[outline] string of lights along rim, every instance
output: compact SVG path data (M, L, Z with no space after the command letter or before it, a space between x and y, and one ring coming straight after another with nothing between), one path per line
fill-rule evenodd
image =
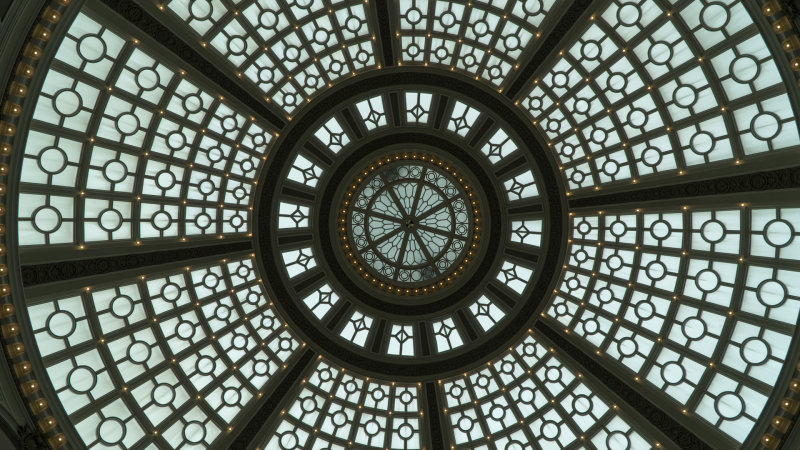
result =
M419 295L441 289L463 273L478 247L480 230L479 205L462 175L448 164L435 158L415 153L404 153L387 156L376 161L358 175L342 201L342 209L339 214L340 235L343 249L358 272L375 286L398 294Z
M800 45L796 0L31 0L0 7L0 217L0 328L7 365L0 365L0 437L29 448L513 450L554 449L800 449L800 329Z

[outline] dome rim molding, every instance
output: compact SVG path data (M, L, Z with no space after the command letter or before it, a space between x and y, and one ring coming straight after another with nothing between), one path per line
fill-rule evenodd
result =
M42 432L42 435L48 438L53 439L61 436L63 437L65 433L73 439L74 433L73 427L63 424L59 424L51 430ZM42 0L36 1L34 5L29 4L25 7L37 11L42 9L41 4L50 5L61 5L68 4L69 0ZM784 437L789 439L790 443L793 439L797 441L798 430L794 421L790 421L789 426L789 432ZM60 413L59 408L54 406L48 406L46 414L52 414L61 420L63 417ZM11 283L14 288L18 287L21 292L22 284L21 280L18 276L16 281L13 279L16 277L10 275L18 275L18 273L14 274L9 274ZM23 44L31 39L31 34L19 35L19 42L23 43L19 45L20 50ZM759 20L756 21L760 28L766 28L761 26L771 22L770 18L759 17ZM788 396L791 392L788 387L789 386L779 384L776 388L776 391L781 391L782 386L784 390ZM779 64L779 68L787 70L790 73L787 65L786 67L787 60L785 58L782 64ZM41 368L34 363L34 374L39 373L41 374ZM26 412L34 418L43 417L41 414L31 414L31 410ZM47 50L51 50L53 46L45 46L45 50L44 54L46 59ZM19 358L13 358L9 359L8 355L4 355L10 363L12 359L19 361ZM768 433L772 429L767 425L765 432ZM797 87L793 86L791 90L793 92L797 92ZM3 97L6 102L8 99L7 90L5 95ZM7 213L5 220L9 221L10 214ZM2 78L3 82L2 85L6 86L5 78ZM11 299L17 297L12 292ZM34 22L34 25L42 21L40 17L38 22ZM10 52L15 54L12 57L17 58L16 52ZM11 193L7 194L7 198L11 197ZM14 69L9 64L8 69ZM759 430L754 430L754 434L759 432ZM775 35L770 38L775 40ZM13 314L8 317L14 318ZM764 416L768 415L765 410ZM765 434L764 437L769 436L769 434ZM42 430L36 430L36 432L40 432ZM5 237L4 242L9 236ZM72 441L76 443L81 441ZM23 26L19 28L27 28ZM6 69L6 65L2 66ZM777 412L781 412L779 408ZM81 3L80 1L75 3ZM6 76L4 72L3 76ZM30 27L32 30L33 26Z

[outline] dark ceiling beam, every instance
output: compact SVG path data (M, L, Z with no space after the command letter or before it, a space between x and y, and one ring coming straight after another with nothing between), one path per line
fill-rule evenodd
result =
M622 204L634 202L638 204L650 201L728 194L800 188L800 166L795 167L764 171L740 175L703 180L617 193L572 199L569 203L570 208L593 207Z
M297 384L316 356L315 352L307 348L283 375L279 383L275 385L271 392L262 402L260 407L245 425L239 428L241 431L231 443L230 449L248 449L260 447L261 442L253 442L259 437L259 431L281 407L287 394L294 391L293 386ZM273 429L278 425L274 424Z
M567 340L562 333L554 329L544 321L540 320L535 323L535 329L546 337L567 354L581 365L598 380L602 380L607 387L632 407L634 411L649 422L682 449L712 449L704 441L677 422L660 408L649 401L636 390L632 388L576 346Z
M228 76L179 37L169 28L160 22L141 7L133 0L100 0L106 5L139 29L172 52L180 59L211 80L221 88L236 98L277 128L282 128L286 125L286 121L267 108L264 102L260 99L255 97L247 90L240 86L238 82Z
M4 21L9 10L13 2L9 1L10 2L6 2L0 3L0 22Z
M97 257L80 260L65 261L21 266L23 285L27 287L46 283L69 280L83 277L151 266L174 262L190 261L194 259L237 252L247 252L251 250L253 244L248 241L244 242L217 244L180 249L175 249L145 253L119 255L107 257Z
M381 51L381 62L384 67L389 67L394 66L394 56L393 51L394 33L392 29L392 24L389 9L389 1L374 1L370 3L374 6L377 18L378 32L377 40Z
M429 431L430 445L432 450L446 450L442 425L442 408L438 403L438 396L436 386L434 382L426 382L422 392L425 397L425 401L428 427Z
M555 26L549 32L543 29L543 35L546 36L542 43L521 69L517 71L516 78L504 93L509 98L513 100L518 96L520 91L528 84L530 79L538 68L542 65L547 57L556 50L559 45L563 45L564 40L564 36L568 35L569 30L579 22L579 18L591 4L593 0L574 0Z

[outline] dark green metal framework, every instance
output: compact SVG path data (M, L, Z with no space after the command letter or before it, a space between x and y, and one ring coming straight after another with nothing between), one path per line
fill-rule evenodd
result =
M773 205L788 204L800 193L800 167L796 166L798 151L756 160L730 170L720 163L692 173L675 184L660 177L642 180L637 186L610 186L600 194L582 193L567 200L554 162L543 139L511 105L530 82L538 67L555 51L578 19L593 13L591 2L577 1L556 11L561 20L549 22L543 29L546 38L534 44L503 92L497 93L458 74L412 66L394 67L400 50L393 36L397 24L390 19L392 6L380 1L370 2L369 12L378 25L378 41L384 68L375 74L364 74L337 86L315 99L312 107L290 121L276 108L251 95L248 86L217 68L215 57L204 54L198 43L187 43L171 30L168 18L163 24L152 16L155 6L147 2L105 1L112 10L98 8L109 20L144 33L149 43L160 42L166 49L160 50L165 58L179 58L233 99L280 131L281 138L261 179L276 180L310 124L323 118L328 111L365 91L416 85L438 92L452 91L469 92L470 97L507 121L529 146L526 155L537 163L539 179L548 192L550 225L549 246L536 286L528 295L530 301L508 325L468 356L436 360L424 366L392 365L390 358L380 362L389 367L375 372L423 380L422 397L428 413L424 425L431 435L430 448L447 448L449 436L443 429L448 420L440 414L442 397L434 382L435 378L466 371L493 357L530 327L564 354L607 387L607 395L633 407L640 417L630 417L631 422L666 436L677 446L696 448L729 444L706 441L708 429L698 422L682 418L672 405L655 403L641 393L644 386L614 365L606 365L585 343L559 331L559 324L551 320L536 320L545 300L558 282L558 266L566 251L561 245L571 229L565 212L612 208L627 203L679 206L691 198L694 204L715 203L723 199ZM299 292L320 279L315 273L287 288L274 259L279 257L272 247L312 240L311 234L278 237L272 242L259 237L256 230L257 245L244 237L225 241L231 244L220 245L214 240L192 244L171 243L166 251L160 246L125 247L126 259L119 259L121 246L78 251L64 248L55 259L51 251L16 255L13 232L6 235L10 272L9 282L16 307L21 311L27 298L51 296L61 290L104 283L119 277L166 271L178 260L194 266L252 248L266 265L265 275L278 287ZM330 332L313 327L290 301L294 294L277 291L278 306L314 345L299 352L259 406L246 412L238 429L218 445L250 449L262 442L270 424L274 424L299 388L298 381L310 372L312 359L319 354L363 369L374 364L376 359L351 357L349 351L332 342ZM768 429L772 410L794 423L797 415L778 408L783 395L774 394L744 447L754 448ZM375 137L364 148L379 149L389 142L432 140L431 134L415 136L406 131ZM13 5L6 16L21 20L18 30L30 25L44 2L33 2L24 6ZM11 370L2 369L9 381L3 388L18 416L30 423L24 403L13 397ZM493 178L505 173L503 167L489 173L477 162L473 171L486 185L497 185ZM766 20L752 4L759 27L777 48L779 43ZM324 208L334 194L326 192L322 201L296 190L289 194ZM15 217L14 180L9 180L6 218ZM0 83L4 85L17 55L2 53L4 71ZM258 201L270 206L278 192L265 192L265 183L260 183ZM272 208L256 205L258 221L269 224ZM536 261L541 257L510 248L508 256ZM798 438L796 429L785 432L784 448L792 448ZM776 386L777 394L797 373L787 369ZM787 357L787 366L798 360L800 349L795 341ZM63 10L66 23L83 2L75 2ZM67 415L54 405L53 414L60 424L68 424ZM61 427L70 442L81 442L69 425ZM784 59L779 65L786 79L794 79ZM339 266L331 251L323 250L331 268ZM47 46L40 68L52 58L53 46ZM19 167L19 151L8 158L10 167ZM34 372L45 373L41 362L31 357ZM25 130L31 114L17 122L17 130ZM41 384L47 398L57 399L51 387ZM66 29L56 26L52 39L57 42ZM7 45L7 49L19 49L26 34L18 33L18 45ZM33 343L32 330L22 329L23 337ZM797 101L797 85L789 85L790 95ZM374 335L367 348L381 348ZM386 309L386 314L403 314L402 309ZM491 213L499 219L508 213L496 210ZM442 140L440 148L454 145ZM466 292L475 287L468 283L463 288ZM797 398L798 394L788 391L788 398ZM441 101L445 106L449 100L444 94ZM36 92L34 81L29 97ZM320 227L323 242L326 230ZM775 52L776 60L785 56Z

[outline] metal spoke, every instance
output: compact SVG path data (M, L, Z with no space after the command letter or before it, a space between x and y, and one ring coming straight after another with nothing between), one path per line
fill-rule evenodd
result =
M450 238L456 238L462 240L466 240L466 238L458 235L451 231L446 231L425 225L418 225L417 223L416 228L423 230L433 233Z
M410 212L411 215L414 216L416 215L418 203L421 196L421 194L423 183L419 182L417 184L417 188L415 192L414 198ZM420 175L420 180L424 180L424 174L428 171L424 167Z
M608 205L615 205L634 202L641 203L678 198L695 197L736 193L741 194L757 190L762 191L788 189L795 189L800 187L800 166L770 170L740 175L733 175L704 180L698 180L674 184L663 185L656 187L646 187L610 194L598 195L593 193L583 195L570 201L570 208L598 207Z
M429 254L427 246L424 243L422 239L419 235L415 229L412 233L415 238L420 246L423 253L427 259L428 264L433 267L435 272L439 275L441 272L436 265L433 260L432 256Z
M384 242L398 233L403 231L403 227L399 225L399 227L386 234L378 239L374 241L370 241L370 245L368 246L373 248L380 244Z
M402 203L392 188L390 184L382 174L379 175L383 178L386 185L386 190L392 198L400 212L403 216L404 221L408 216L408 214L402 204Z
M121 249L112 252L113 256L107 256L98 254L85 259L25 265L21 268L23 282L26 287L57 282L68 282L72 280L81 285L86 282L79 280L84 277L135 269L144 270L148 267L172 262L189 261L195 258L199 258L251 251L251 242L231 242L226 244L204 245L197 244L190 248L178 248L158 251L135 253L128 250L125 258L120 258ZM49 259L53 259L51 251Z
M391 19L391 14L388 5L383 2L374 2L369 5L373 7L377 18L378 28L378 34L381 52L379 52L382 64L387 67L393 66L395 62L393 47L394 38L395 34L393 30L395 28Z
M400 251L398 255L397 261L402 263L404 257L408 240L409 235L407 232L404 236ZM399 274L399 270L396 270L393 279L396 280Z
M443 201L438 205L430 209L421 215L417 217L416 216L417 221L423 220L425 218L429 216L443 208L449 206L451 202L449 201Z
M394 222L402 223L403 219L391 216L383 213L377 212L373 210L368 210L360 208L354 207L354 210L365 214L366 215L387 220Z
M445 201L441 202L439 205L427 211L418 217L417 216L418 221L423 219L434 213L440 209L452 205L456 201L460 199L458 195L448 199L444 195Z

